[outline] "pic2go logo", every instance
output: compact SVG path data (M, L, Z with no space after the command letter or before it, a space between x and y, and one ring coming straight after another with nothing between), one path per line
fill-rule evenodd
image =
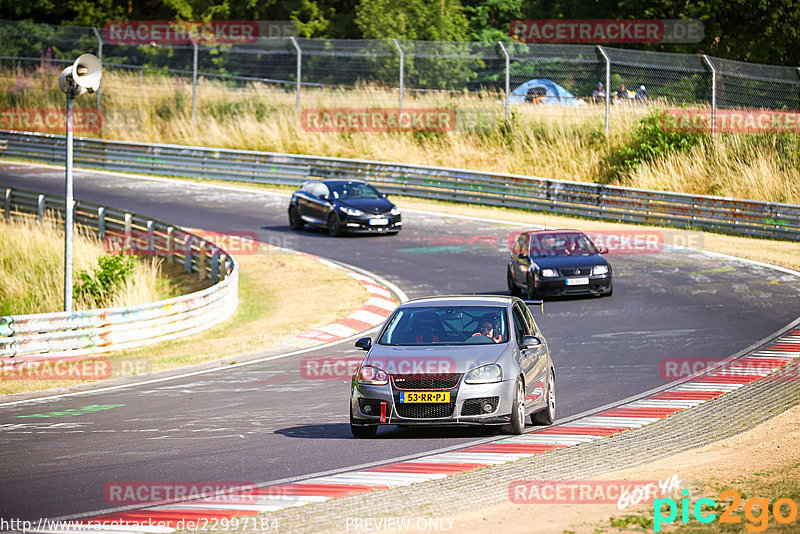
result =
M713 498L702 498L697 500L692 507L689 497L689 490L682 490L683 497L679 508L675 500L671 498L656 498L653 503L654 509L654 532L661 532L663 524L674 523L680 510L681 522L687 524L690 520L690 512L698 522L705 524L711 523L717 519L717 514L708 510L704 514L703 505L713 509L718 504ZM769 524L770 502L767 498L748 498L744 503L744 514L747 521L745 528L750 532L762 532L766 530ZM719 516L719 523L726 524L739 524L743 521L741 517L733 514L742 501L740 493L732 488L721 492L718 499L724 501L733 500ZM787 524L793 522L798 516L798 504L788 498L780 498L772 504L772 514L777 522L781 524ZM665 505L668 510L665 515Z

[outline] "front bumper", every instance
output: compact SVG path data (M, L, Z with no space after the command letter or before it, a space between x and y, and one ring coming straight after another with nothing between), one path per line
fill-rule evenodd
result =
M344 215L340 217L343 230L350 233L371 233L375 234L397 232L402 228L402 219L401 215L392 216L387 214L375 215L370 215L366 214L361 216L356 216Z
M602 295L610 292L612 285L612 276L608 275L594 275L588 276L589 284L573 285L568 285L567 282L570 278L565 277L543 278L539 279L536 288L538 294L544 296L596 295Z
M462 381L454 389L445 390L450 392L452 410L447 410L446 405L416 404L413 409L416 415L427 415L422 417L410 416L408 407L398 407L399 403L400 391L391 383L385 386L355 385L351 395L351 418L354 424L363 425L385 424L418 426L483 425L500 425L509 423L513 400L515 380L507 380L490 384L466 384ZM479 404L491 403L496 398L494 410L488 413L474 414L478 398L486 401ZM362 407L364 403L378 408L376 413L365 413ZM380 403L385 403L385 417L381 418ZM436 413L442 411L450 413Z

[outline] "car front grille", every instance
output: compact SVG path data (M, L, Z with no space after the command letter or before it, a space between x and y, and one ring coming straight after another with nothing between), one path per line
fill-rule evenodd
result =
M499 397L496 396L492 397L467 399L462 406L461 415L464 416L471 416L485 414L494 412L497 408ZM489 412L484 412L482 408L485 403L489 403L493 409Z
M451 389L455 388L458 384L462 375L459 373L448 373L444 374L418 374L392 375L392 380L395 387L399 390L434 390Z
M427 419L436 418L444 418L452 416L455 407L455 403L452 399L450 403L397 403L395 406L400 417L407 418Z
M577 268L559 269L560 275L565 277L574 276L586 276L591 274L591 267L586 267L584 268Z

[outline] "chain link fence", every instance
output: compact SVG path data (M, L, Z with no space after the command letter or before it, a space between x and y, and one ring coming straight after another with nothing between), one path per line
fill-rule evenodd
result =
M543 102L579 107L591 101L599 81L607 96L593 99L606 105L606 130L611 117L608 109L618 102L617 93L621 88L638 93L638 104L654 99L669 105L684 106L737 109L800 109L800 68L753 64L705 56L654 52L587 45L540 44L488 42L431 42L404 40L350 40L261 37L253 43L230 45L182 44L113 44L105 42L100 28L37 24L28 22L0 21L0 69L15 69L20 84L24 84L23 71L35 68L56 73L82 53L94 52L102 59L105 70L137 74L140 89L147 84L145 76L160 75L171 78L173 84L191 91L192 116L194 120L197 92L243 89L255 84L273 85L294 93L298 111L302 108L304 96L315 90L330 88L341 90L375 88L385 95L395 95L385 105L403 107L405 98L430 92L486 95L505 107L506 118L511 106L552 96L551 90L561 91L555 99L549 98ZM218 84L198 84L198 80L217 80ZM102 94L97 95L97 109L103 106Z

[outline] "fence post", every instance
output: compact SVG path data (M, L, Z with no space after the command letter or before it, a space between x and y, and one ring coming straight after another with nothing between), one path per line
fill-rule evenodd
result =
M192 39L193 51L193 67L192 90L192 107L191 120L194 125L194 121L195 123L196 107L197 77L198 50L198 46L196 40Z
M799 79L800 79L800 67L797 67L796 69L796 73ZM798 98L800 99L800 91L798 94ZM800 108L800 104L798 104L798 108Z
M42 223L44 218L45 204L45 195L42 194L38 195L37 209L38 219L39 223Z
M402 113L403 106L404 86L404 53L397 39L393 37L393 41L398 51L400 59L399 72L399 113Z
M503 42L498 42L505 56L505 119L507 123L509 119L510 81L510 57L506 48Z
M712 74L712 138L714 138L716 134L716 117L717 113L716 90L716 70L713 64L710 60L707 55L702 55L703 59L710 69Z
M302 52L294 36L290 36L290 39L296 51L297 56L296 73L296 110L299 114L300 111L301 91L302 63Z
M98 52L97 56L102 65L103 55L103 42L102 37L97 28L93 26L92 28L96 37L98 41ZM98 87L97 92L97 110L101 112L101 89L102 88Z
M605 133L607 138L609 133L610 113L610 98L611 94L610 77L610 60L603 48L599 45L596 46L605 60L606 66L605 106Z

